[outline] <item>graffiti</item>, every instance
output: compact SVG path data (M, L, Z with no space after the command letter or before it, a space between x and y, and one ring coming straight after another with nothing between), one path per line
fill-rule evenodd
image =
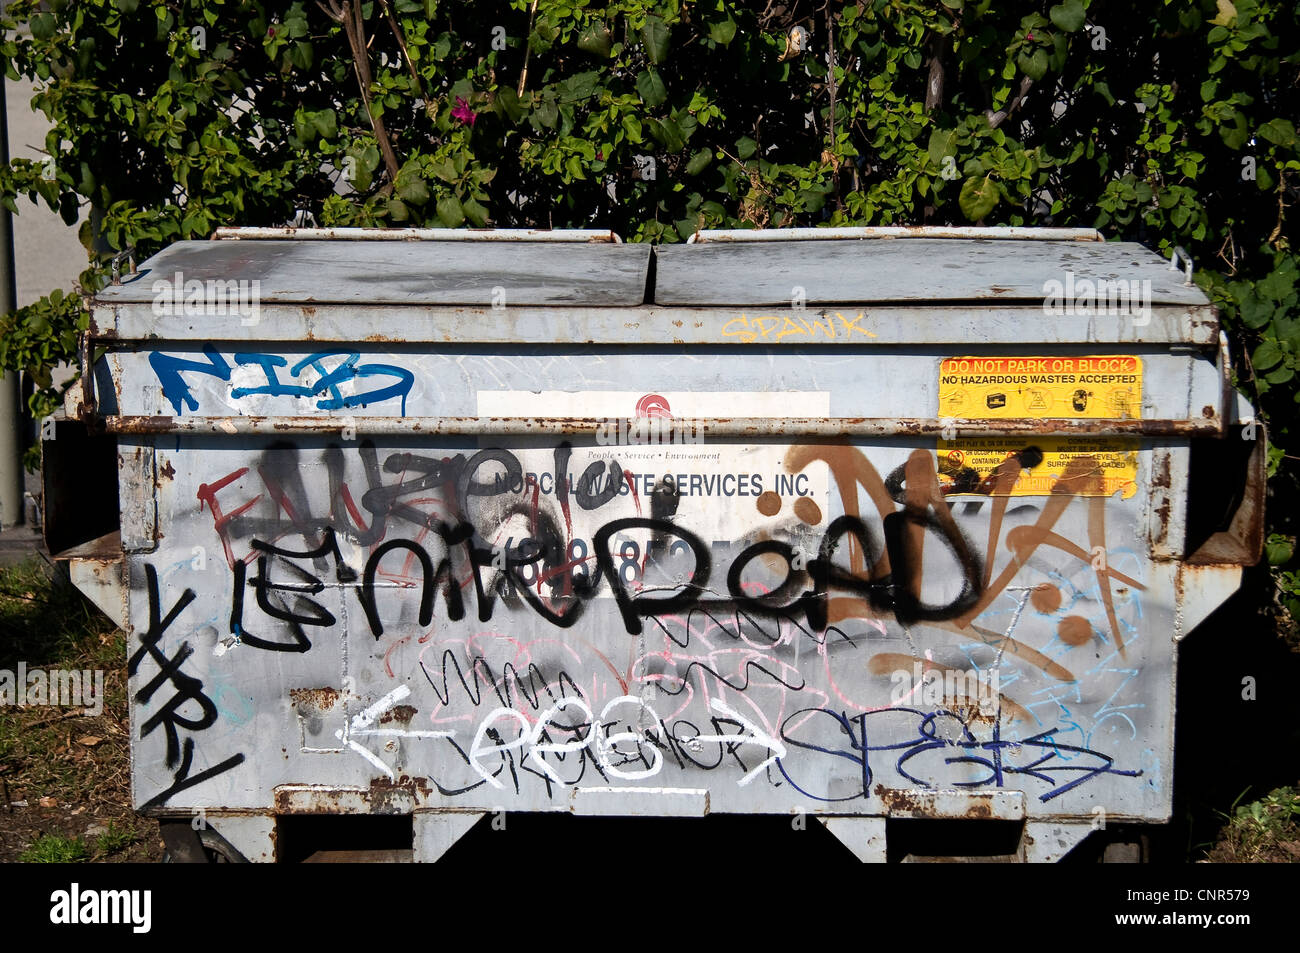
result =
M341 583L351 582L357 576L341 559L332 529L327 529L321 546L305 552L297 552L277 547L260 540L253 540L252 546L259 554L257 575L247 582L247 564L242 561L235 562L230 629L238 643L270 651L305 652L312 646L302 627L306 625L326 627L334 625L336 618L323 604L309 597L320 593L325 587L323 580L298 564L295 559L318 560L330 554L335 558L335 579ZM289 643L259 637L244 626L244 586L255 590L257 607L268 616L287 624L292 638ZM281 561L297 582L273 582L270 577L271 560ZM287 603L290 593L295 601L292 610Z
M324 410L356 408L396 398L401 400L401 414L405 417L406 399L414 383L414 373L391 364L370 363L358 364L360 353L353 351L322 351L305 356L291 366L285 356L255 352L237 352L232 355L234 366L210 343L202 348L206 361L192 360L156 351L149 353L149 362L162 387L163 397L170 402L176 415L181 416L184 408L197 412L199 404L181 372L208 376L230 384L238 368L256 368L264 378L257 381L255 372L241 376L246 382L230 388L229 397L234 400L253 396L317 398L314 407ZM387 378L391 383L370 390L356 391L354 382L367 378ZM282 381L277 368L286 368L289 376L303 383ZM351 393L344 394L344 385L353 385Z
M279 439L178 489L190 502L192 525L220 542L225 559L211 561L221 581L200 614L219 632L210 684L235 685L268 651L281 657L279 678L320 678L321 666L341 666L340 708L327 716L342 748L287 749L293 775L311 777L313 752L340 751L364 778L419 776L448 803L510 795L540 806L573 787L665 782L741 794L829 802L869 800L876 782L892 788L1018 788L1049 804L1084 786L1133 781L1152 769L1130 746L1144 728L1130 682L1145 651L1138 638L1140 563L1115 544L1111 500L1087 494L1098 469L1080 456L1040 501L1013 500L1007 491L1038 451L1023 447L959 498L946 461L927 449L896 451L881 470L858 447L821 443L790 446L781 463L700 474L618 448L558 445L464 449L382 449L370 440L348 449L324 440L310 447ZM218 716L200 706L169 730L201 731ZM958 672L978 698L956 691ZM898 672L910 674L900 696Z
M968 723L949 710L923 711L904 707L853 714L822 708L795 712L782 726L779 739L788 745L852 764L857 782L846 793L835 795L812 792L791 777L786 764L778 760L784 778L804 795L819 801L851 800L869 795L873 779L872 752L888 752L899 775L914 784L927 788L950 786L960 788L1007 787L1016 776L1050 784L1050 790L1038 796L1044 804L1102 774L1139 778L1143 771L1114 769L1114 758L1086 747L1065 744L1054 739L1059 729L1049 729L1022 740L1002 739L1000 720L994 720L992 737L981 741L971 731ZM820 722L824 735L832 736L839 746L830 748L828 740L817 735L800 735L790 723L807 714L823 716L815 721L803 720L802 730ZM888 719L891 724L879 726L887 741L877 746L870 743L868 724ZM909 730L899 719L911 716L910 734L899 740L900 729ZM833 736L847 735L847 742Z
M195 597L194 591L186 588L165 617L161 616L157 573L154 566L146 564L146 587L149 603L149 627L139 636L140 646L128 661L128 677L136 677L143 661L148 657L157 668L156 673L135 692L133 699L136 704L148 707L157 693L166 685L170 685L174 695L140 722L140 738L148 738L156 729L163 728L166 746L164 760L167 768L173 772L173 783L141 806L146 809L166 804L174 795L214 778L244 762L245 755L238 753L205 770L192 774L195 751L194 738L180 738L180 731L201 732L211 727L217 720L217 707L204 692L202 681L182 671L182 666L194 653L189 641L182 642L170 658L160 645L166 631ZM198 717L185 713L187 706L198 707Z
M846 340L857 340L856 335L868 339L878 337L875 333L859 326L865 315L860 311L856 316L848 317L839 312L834 312L834 319L824 312L814 316L805 314L748 316L742 313L739 317L731 319L723 325L721 335L736 338L745 343L752 343L757 340L780 341L790 338L805 342L824 339L835 340L838 335ZM836 319L840 323L837 330Z

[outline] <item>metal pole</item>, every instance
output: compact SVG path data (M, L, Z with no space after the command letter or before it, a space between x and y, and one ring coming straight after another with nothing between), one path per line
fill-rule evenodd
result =
M0 381L0 529L22 524L24 480L21 459L22 446L21 433L22 409L18 372L7 372ZM16 310L16 296L12 223L11 213L0 206L0 313L9 314ZM0 164L9 165L7 113L5 80L0 76Z

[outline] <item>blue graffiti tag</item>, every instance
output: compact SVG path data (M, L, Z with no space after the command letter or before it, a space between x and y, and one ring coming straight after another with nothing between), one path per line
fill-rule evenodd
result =
M346 409L397 398L401 400L401 416L406 415L406 400L414 382L414 374L407 369L384 363L359 364L360 353L352 351L323 351L306 356L291 367L285 356L256 352L240 352L233 355L234 363L241 366L257 366L266 378L266 384L231 388L231 398L236 399L254 395L303 398L320 397L315 406L323 410ZM203 347L207 363L154 351L149 354L150 364L163 387L163 394L179 417L187 407L190 411L198 411L198 401L181 375L182 371L207 375L225 382L231 381L232 369L230 363L210 344ZM345 396L340 391L340 385L358 378L386 377L391 383L374 389ZM307 367L316 372L317 379L311 384L282 381L276 368L287 368L289 375L297 379ZM341 361L331 368L324 362L331 357L342 357Z

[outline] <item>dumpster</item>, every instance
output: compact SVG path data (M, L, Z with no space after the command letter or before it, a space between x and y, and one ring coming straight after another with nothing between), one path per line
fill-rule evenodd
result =
M1261 550L1264 450L1262 430L1230 385L1226 341L1187 264L1085 229L880 229L701 232L683 246L627 245L608 232L232 229L170 246L97 295L82 350L88 371L43 446L47 540L77 585L127 631L134 808L158 819L174 859L283 860L285 830L300 820L387 819L401 831L394 856L432 862L484 815L520 811L624 816L783 815L820 820L862 860L896 859L909 819L944 823L940 847L905 857L970 855L968 832L1009 829L1008 858L1057 861L1085 838L1171 818L1177 644L1229 595Z

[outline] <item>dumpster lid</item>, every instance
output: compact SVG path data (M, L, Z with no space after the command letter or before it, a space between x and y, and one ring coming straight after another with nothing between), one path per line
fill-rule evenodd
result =
M1169 262L1138 243L949 238L717 242L657 247L656 254L655 302L668 306L788 306L801 288L807 304L890 302L1043 302L1048 281L1071 282L1077 294L1079 281L1150 281L1136 286L1143 296L1149 286L1151 305L1206 305L1208 300L1196 285L1186 285L1184 272L1171 270Z
M135 274L98 292L97 301L108 305L150 303L156 299L155 281L167 281L169 287L193 281L208 282L254 281L260 304L360 304L489 306L495 304L530 305L636 306L644 303L650 254L649 245L593 242L352 241L246 240L232 241L181 241L143 262Z

